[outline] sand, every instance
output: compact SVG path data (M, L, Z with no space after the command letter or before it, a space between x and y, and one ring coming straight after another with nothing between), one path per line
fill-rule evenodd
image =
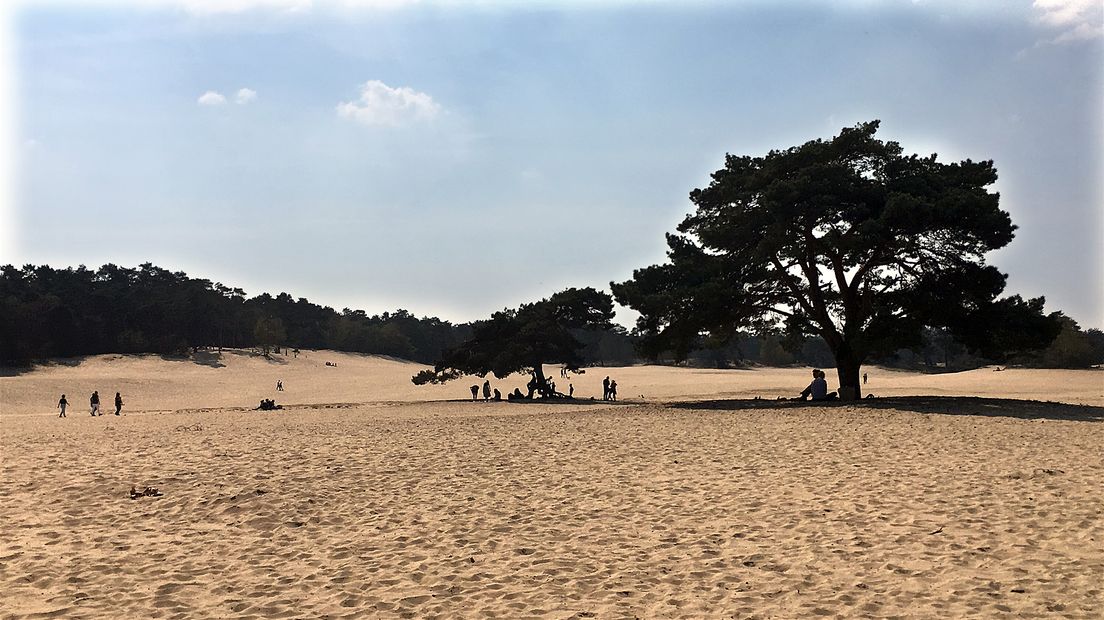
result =
M578 396L597 396L606 373L618 380L622 403L527 404L463 402L472 380L416 388L408 380L420 365L368 356L316 351L274 361L230 351L195 362L107 355L0 376L0 618L485 618L698 618L1104 616L1104 374L1097 371L982 370L933 376L869 368L871 401L822 407L769 400L804 386L808 369L700 370L648 367L593 369L572 379ZM89 417L86 402L96 388L107 405L118 390L126 402L122 416ZM63 421L52 408L63 391L74 405ZM250 411L262 397L288 406L277 412ZM163 495L130 499L129 490L155 486ZM491 381L505 393L523 380Z

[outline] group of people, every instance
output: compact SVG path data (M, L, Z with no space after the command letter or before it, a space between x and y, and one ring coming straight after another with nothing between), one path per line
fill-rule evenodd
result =
M100 408L100 399L98 391L94 391L90 398L90 412L91 416L102 416L103 414ZM67 417L66 410L69 404L65 394L62 394L57 406L60 411L59 416L61 418ZM115 410L114 415L120 416L123 403L120 392L116 392L114 400Z
M492 389L490 385L489 380L485 380L482 389L483 397L485 401L493 400L496 401L501 401L502 399L500 391L496 388ZM480 389L478 385L472 385L470 389L473 401L478 400L479 390Z
M557 390L555 382L548 378L538 377L534 372L526 386L528 393L523 393L520 388L516 388L508 394L506 400L510 401L521 400L530 400L538 395L543 398L574 398L574 385L569 383L567 393L562 393ZM488 379L482 384L482 397L484 401L498 401L502 400L501 392L496 388L492 388ZM480 399L480 385L471 385L469 389L474 402Z
M603 400L608 401L617 401L617 384L616 380L612 380L607 375L603 381Z

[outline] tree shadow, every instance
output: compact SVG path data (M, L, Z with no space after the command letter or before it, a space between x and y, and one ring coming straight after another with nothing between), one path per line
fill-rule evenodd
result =
M214 368L222 368L226 366L222 361L222 353L215 351L206 351L202 350L192 354L192 361L197 364L208 366Z
M4 366L0 367L0 377L14 377L33 372L37 370L61 366L73 368L81 365L87 357L62 358L53 358L45 362L33 362L18 366Z
M160 354L159 356L163 361L174 362L191 362L200 365L216 368L222 368L226 366L222 361L222 353L215 351L202 350L189 354Z
M826 402L737 399L674 403L669 406L673 408L697 410L780 410L819 407L829 409L841 407L879 409L889 409L926 414L962 415L1027 419L1042 419L1093 422L1104 422L1104 407L1047 401L973 397L937 396L897 396L865 399L859 401L836 401Z

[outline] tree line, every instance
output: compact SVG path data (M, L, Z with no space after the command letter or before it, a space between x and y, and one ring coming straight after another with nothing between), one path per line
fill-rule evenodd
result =
M431 364L471 339L479 322L454 324L437 318L418 318L404 310L370 316L362 310L334 310L285 293L247 298L244 291L147 264L131 269L108 264L98 269L32 266L0 268L0 362L18 366L42 359L110 353L152 353L177 356L203 347L266 348L278 346L378 354ZM563 352L579 366L622 365L645 362L721 368L754 364L781 366L796 364L829 367L835 362L830 349L821 338L776 329L736 331L728 340L701 334L684 350L660 350L649 356L642 349L642 336L603 320L598 325L570 325L558 337L570 347L576 346L565 338L572 337L579 346ZM899 349L874 361L879 364L914 369L961 370L995 362L958 341L946 329L926 328L919 346ZM1075 369L1104 363L1104 333L1096 329L1082 330L1073 319L1060 314L1061 331L1049 346L1011 361L1021 365ZM543 316L544 325L528 325L528 331L549 334L556 328L555 317ZM498 320L517 320L517 311L504 310ZM493 345L509 353L509 340ZM588 292L592 303L608 303Z
M176 355L208 347L291 347L382 354L426 363L470 335L470 327L434 318L418 318L404 310L370 316L362 310L344 309L340 312L285 293L274 296L266 293L248 299L243 290L145 263L134 269L108 264L94 270L84 267L55 269L48 266L0 267L0 354L5 364L21 365L39 359L109 353L152 353Z
M247 296L243 290L146 263L132 269L109 264L93 270L86 267L54 268L44 265L0 266L0 364L20 367L37 360L111 353L182 355L204 348L257 348L266 354L274 347L333 350L390 356L430 364L446 351L466 341L473 334L473 323L454 323L434 317L419 318L404 309L373 315L347 308L338 311L288 294ZM636 361L633 337L621 326L611 325L599 330L572 330L582 345L580 364L629 364Z

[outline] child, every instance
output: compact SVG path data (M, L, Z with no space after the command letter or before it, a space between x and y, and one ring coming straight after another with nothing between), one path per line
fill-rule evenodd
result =
M62 394L57 406L60 410L59 418L67 417L66 414L66 410L68 403L65 394Z

